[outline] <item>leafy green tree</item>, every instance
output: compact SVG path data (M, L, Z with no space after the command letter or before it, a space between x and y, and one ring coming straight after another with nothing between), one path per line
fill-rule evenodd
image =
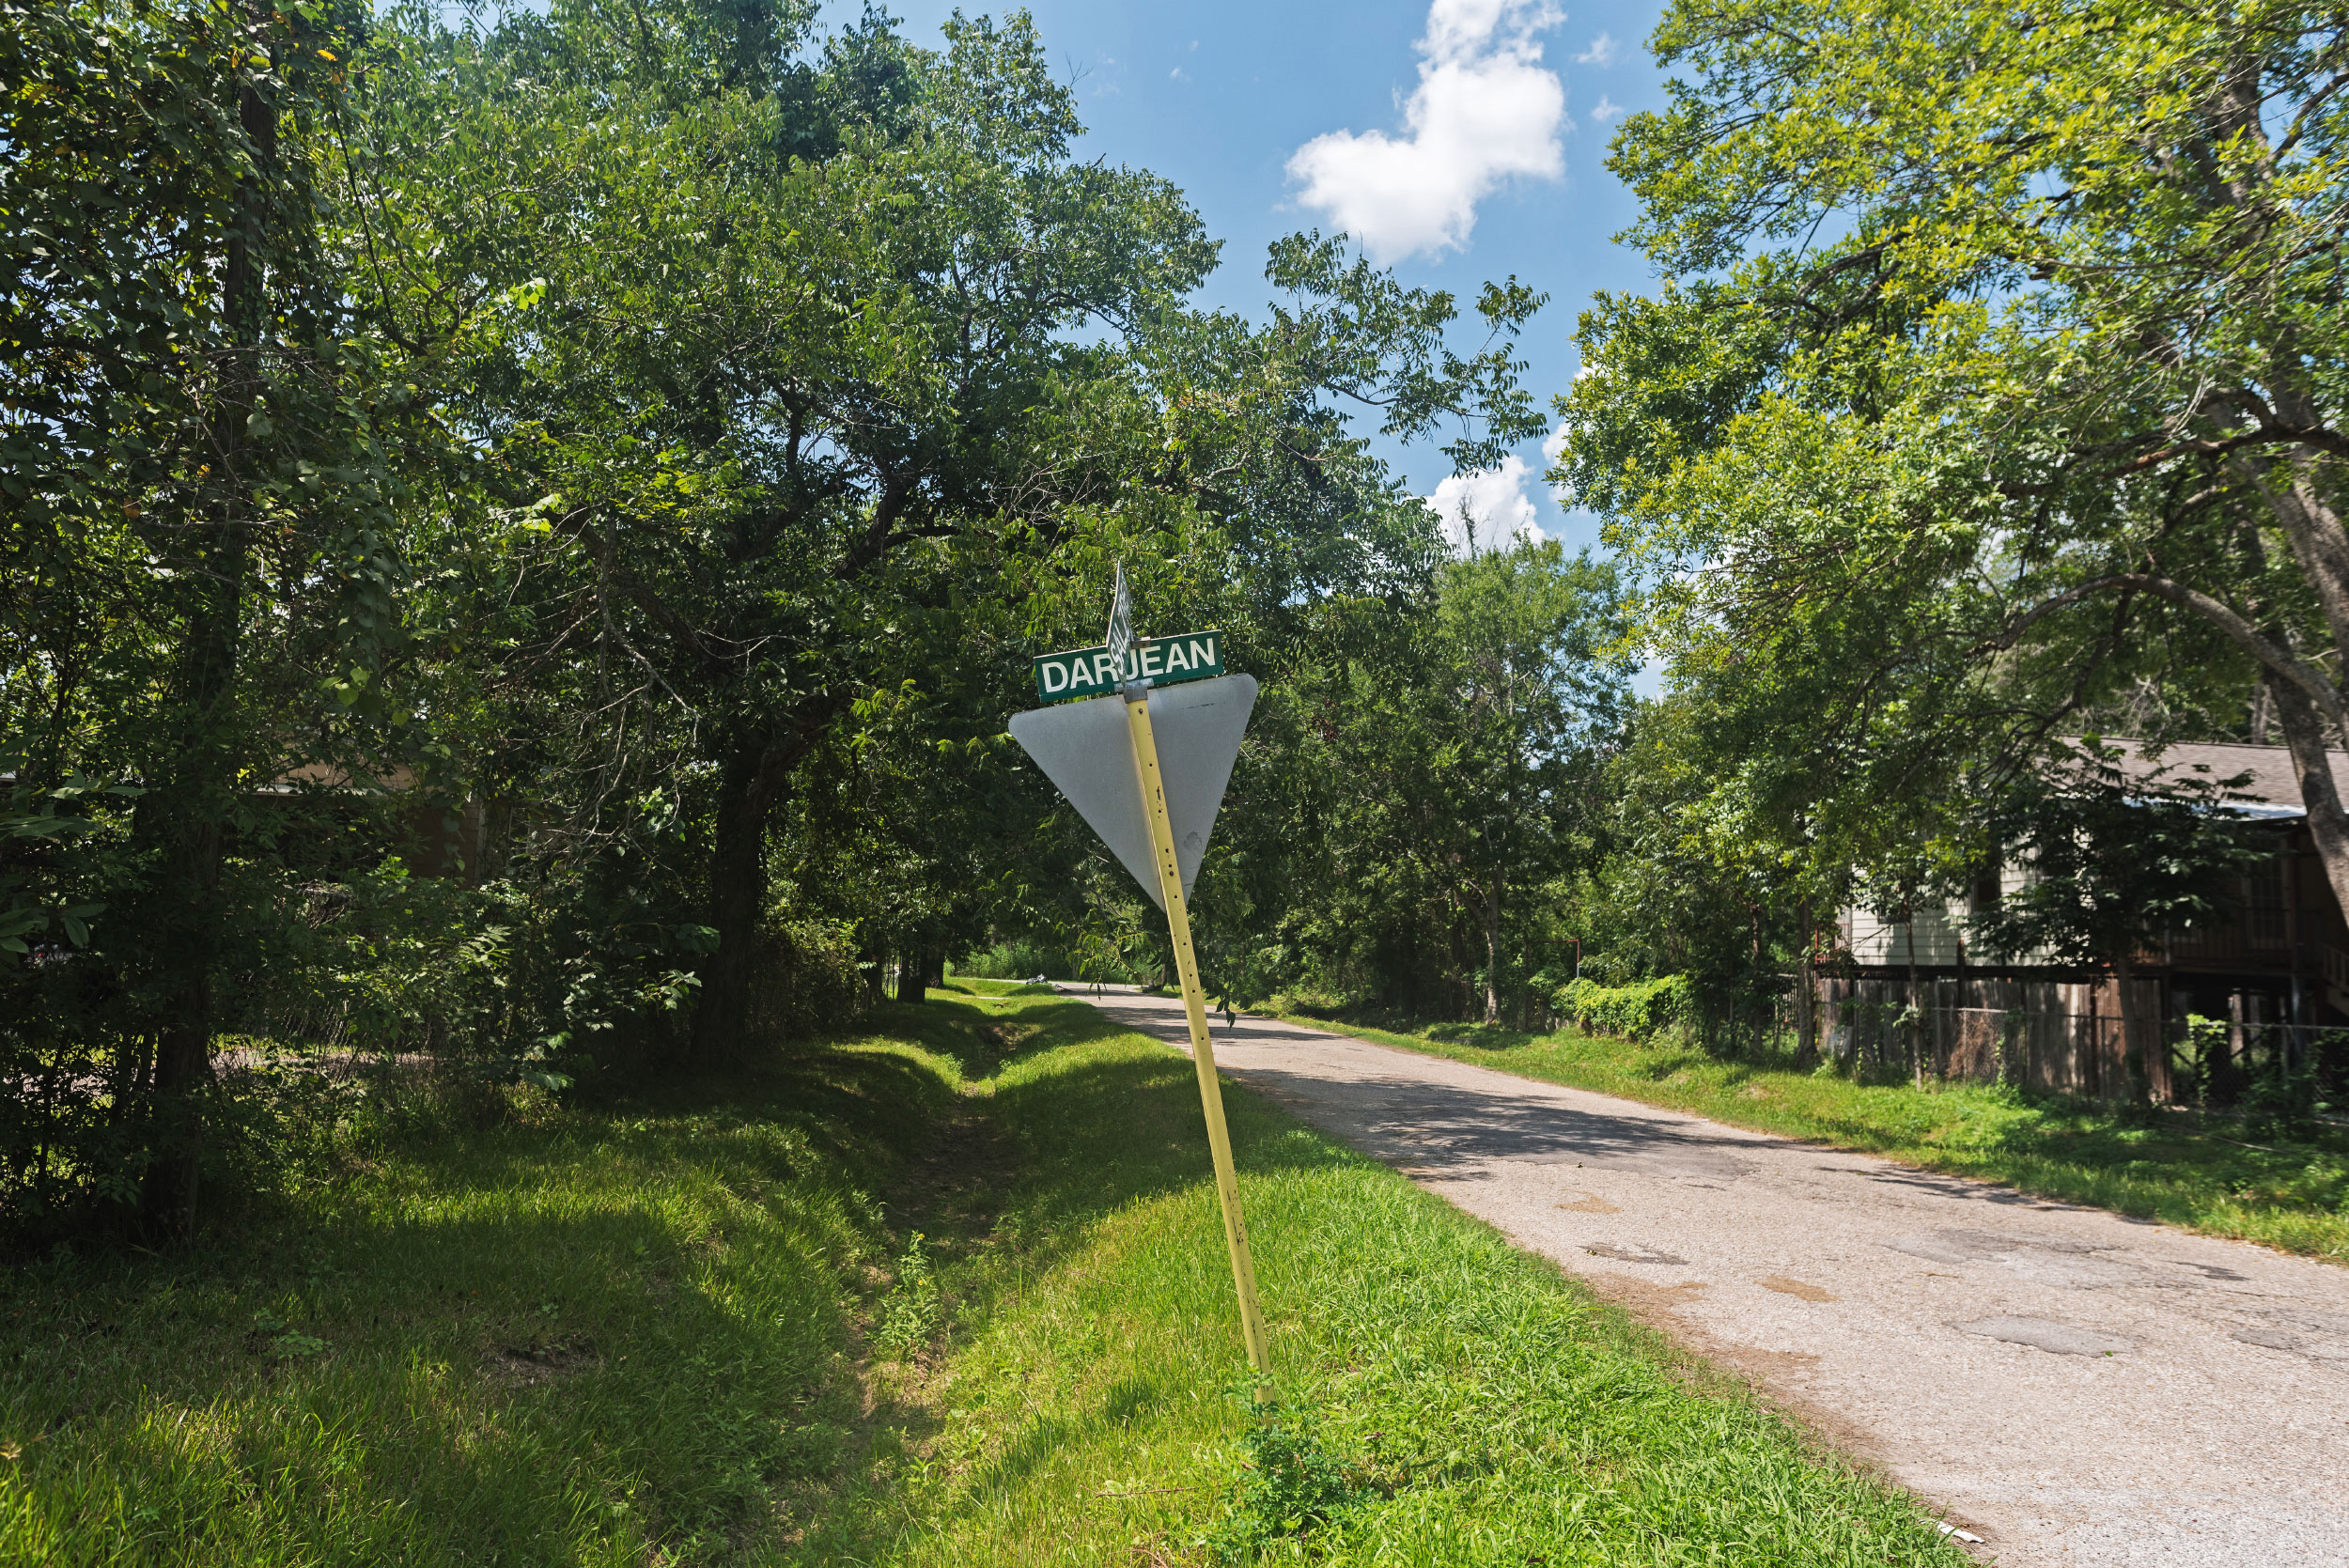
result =
M1041 926L1156 961L1143 908L1000 737L1034 648L1092 639L1112 565L1125 561L1159 625L1217 625L1268 676L1337 657L1423 660L1414 640L1456 609L1436 673L1486 726L1455 744L1453 790L1489 819L1465 838L1498 921L1547 854L1538 583L1439 593L1435 521L1369 451L1360 422L1481 466L1540 428L1514 342L1540 299L1511 280L1471 302L1482 341L1455 343L1462 301L1405 287L1319 235L1276 245L1267 273L1282 299L1262 326L1188 303L1218 251L1166 181L1073 156L1074 111L1028 23L954 22L943 50L913 48L876 11L819 40L797 0L570 0L444 27L432 6L0 7L0 193L12 224L0 241L0 491L9 496L0 670L10 794L0 809L0 952L9 952L0 1070L42 1089L8 1106L8 1204L140 1203L156 1232L185 1230L205 1160L223 1157L211 1058L223 1034L374 1036L470 1052L478 1066L554 1080L544 1056L626 1027L677 1054L727 1055L776 1016L774 978L832 995L857 943L922 970L988 925ZM1215 870L1242 937L1275 926L1314 873L1277 831L1310 730L1279 700L1250 757ZM412 877L394 819L449 814L460 852L448 878ZM659 1021L691 1013L690 1047Z
M1815 1047L1807 1015L1812 970L1824 953L1834 915L1854 888L1856 845L1823 840L1816 817L1770 796L1768 770L1758 767L1741 734L1700 691L1685 690L1639 706L1608 764L1594 866L1575 896L1574 929L1586 942L1586 974L1610 984L1677 973L1691 981L1700 1027L1716 1041L1735 1042L1757 1020L1774 1017L1786 972L1795 971L1797 1034L1803 1049Z
M2110 753L2084 750L2061 775L2014 790L1982 814L1982 851L2024 868L2023 883L1970 916L1970 932L1987 952L2017 961L2109 969L2117 984L2129 1094L2141 1106L2149 1097L2148 1034L2160 1021L2139 1017L2134 992L2137 956L2151 944L2216 912L2226 877L2245 870L2260 849L2242 829L2226 825L2219 781L2130 777Z
M246 1L178 8L74 1L0 11L0 491L8 496L0 635L0 713L19 763L17 787L50 803L75 795L78 853L28 853L17 874L36 903L69 911L45 935L73 964L27 964L20 1024L37 1033L48 1003L80 1008L44 1071L64 1094L101 1084L113 1142L103 1157L54 1160L161 1234L185 1230L194 1215L213 1039L291 867L253 791L307 768L349 770L393 719L373 680L398 637L392 521L411 426L401 389L379 372L385 346L358 323L322 242L334 201L319 178L322 141L342 102L358 10L326 3L282 10ZM75 780L137 778L126 845L112 830L123 822Z
M2349 833L2320 751L2341 737L2349 543L2341 522L2340 389L2349 358L2334 246L2344 215L2343 21L2309 6L2121 8L2089 2L2023 16L1995 7L1740 0L1668 9L1654 44L1676 77L1668 109L1626 120L1610 158L1643 204L1632 234L1667 275L1654 299L1602 298L1582 322L1586 374L1563 401L1570 440L1560 472L1639 567L1657 635L1769 754L1760 797L1781 820L1800 806L1828 839L1882 840L1882 825L1950 796L1965 769L1995 781L2026 772L2054 736L2123 707L2177 731L2237 726L2254 688L2265 690L2305 779L2311 824L2337 894L2349 894Z
M869 30L838 46L811 83L788 65L809 19L796 7L670 7L641 31L610 7L581 3L509 17L479 39L415 23L399 94L442 98L384 125L365 166L401 190L401 207L464 226L471 239L412 231L386 310L428 322L443 299L481 302L451 337L443 390L450 419L492 455L482 475L512 533L540 541L511 561L538 574L528 618L479 656L544 660L520 699L609 715L576 729L574 805L668 789L705 831L698 876L714 948L702 968L692 1048L705 1057L738 1049L767 883L767 836L807 764L862 693L893 686L947 646L966 596L1079 506L1111 505L1132 476L1120 460L1141 405L1121 330L1177 304L1216 254L1164 180L1073 159L1074 117L1031 26L957 22L937 55ZM499 189L524 193L491 245L472 220ZM527 728L559 734L568 715L551 710ZM614 745L618 725L659 739Z
M870 18L796 64L807 13L674 3L643 24L588 0L517 16L475 38L407 13L381 43L365 135L353 140L353 182L391 191L403 228L353 246L403 338L441 343L435 397L480 454L474 514L424 520L416 554L447 564L428 612L452 629L426 678L448 752L441 772L465 788L531 801L537 854L627 860L662 884L671 945L713 949L700 959L693 1051L738 1048L758 928L776 877L842 911L862 910L872 940L927 945L964 919L969 891L1002 881L947 853L934 828L968 819L914 793L892 820L843 819L840 764L923 737L1000 770L1002 749L975 745L1021 700L1026 652L1096 629L1112 558L1163 562L1161 601L1277 645L1295 607L1332 589L1392 591L1424 571L1433 532L1350 432L1343 404L1372 410L1389 433L1418 436L1457 416L1466 457L1539 427L1509 344L1538 300L1517 285L1488 288L1477 303L1487 340L1472 353L1448 348L1449 295L1406 290L1322 239L1277 246L1270 273L1292 299L1268 329L1185 306L1217 251L1161 179L1074 159L1074 110L1026 23L955 23L936 54ZM933 771L911 751L882 771L909 784ZM879 722L894 738L861 752L857 731Z
M1502 977L1511 958L1504 946L1504 915L1512 890L1537 886L1571 868L1592 792L1597 750L1618 724L1628 674L1611 570L1584 554L1569 560L1557 541L1544 539L1472 555L1447 567L1440 580L1437 625L1446 667L1414 716L1436 743L1458 841L1449 848L1461 903L1473 905L1483 939L1483 1021L1501 1022Z
M1288 964L1342 992L1368 989L1400 1011L1471 1012L1494 1022L1521 1006L1557 911L1542 893L1582 864L1593 825L1599 763L1625 702L1615 582L1608 567L1545 539L1443 564L1424 610L1397 613L1382 606L1332 604L1322 657L1296 672L1292 688L1268 696L1268 745L1286 753L1286 811L1273 817L1287 855L1254 849L1259 861L1289 866L1290 877L1248 898L1270 916L1263 942L1289 949Z

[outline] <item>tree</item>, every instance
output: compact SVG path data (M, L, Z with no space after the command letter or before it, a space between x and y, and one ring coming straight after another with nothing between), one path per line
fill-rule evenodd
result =
M1437 624L1446 668L1419 712L1450 771L1451 818L1464 832L1453 860L1463 892L1473 898L1484 939L1484 1020L1501 1020L1504 906L1510 887L1534 886L1571 868L1596 748L1618 724L1628 672L1616 616L1613 573L1586 554L1568 560L1557 541L1544 539L1472 555L1446 567L1440 582Z
M173 10L77 3L6 9L0 35L0 489L8 498L0 701L19 754L18 791L71 806L84 854L33 854L24 872L60 908L105 907L96 924L61 921L53 935L74 956L73 984L18 975L27 993L96 1004L55 1047L92 1054L57 1082L104 1086L108 1124L131 1140L82 1170L120 1205L137 1189L147 1226L164 1234L193 1223L222 989L288 867L270 829L253 815L253 787L311 763L348 768L391 719L370 685L398 632L391 594L401 573L389 543L409 417L321 250L329 198L318 180L319 141L343 95L357 12L330 4L282 11L249 2ZM120 821L76 777L139 781L125 844L108 834Z
M1790 792L1776 789L1776 760L1754 750L1740 722L1744 708L1725 710L1703 686L1685 686L1681 691L1638 705L1607 763L1590 871L1575 893L1574 928L1585 939L1590 977L1619 983L1665 973L1688 976L1708 1038L1735 1038L1735 1023L1773 1016L1786 970L1796 970L1799 1048L1813 1048L1808 1015L1813 967L1834 913L1855 883L1856 860L1880 869L1860 843L1823 838L1819 815L1791 805Z
M1655 36L1660 60L1686 69L1667 111L1627 119L1610 158L1643 203L1634 235L1668 275L1656 299L1604 298L1582 322L1586 374L1563 402L1571 438L1560 471L1641 566L1656 626L1692 671L1770 670L1783 777L1834 780L1816 809L1867 811L1946 794L1963 768L2019 777L2057 734L2152 686L2186 729L2265 689L2299 765L2310 822L2336 893L2349 903L2349 832L2321 750L2343 737L2349 542L2341 521L2340 389L2349 355L2335 253L2349 202L2341 86L2349 46L2340 16L2306 6L2001 8L1741 0L1672 8Z
M1256 947L1287 949L1286 967L1346 991L1371 990L1398 1011L1473 1012L1493 1022L1522 1003L1554 910L1542 892L1580 867L1592 830L1600 756L1614 734L1625 694L1613 575L1605 567L1546 539L1441 565L1431 603L1400 613L1377 604L1332 602L1315 649L1267 700L1261 728L1284 774L1279 799L1247 803L1282 848L1250 846L1259 877L1246 894L1208 886L1203 908L1227 897L1258 912ZM1229 954L1225 968L1251 967Z
M2015 961L2110 969L2117 985L2129 1094L2136 1104L2147 1104L2152 1079L2147 1059L2146 1020L2138 1017L2134 990L2136 956L2149 945L2213 912L2224 877L2241 871L2257 851L2239 829L2230 829L2218 782L2129 777L2110 752L2091 749L2077 753L2061 773L2010 793L1982 813L1982 854L2022 866L2023 884L1970 915L1969 931L1987 952Z
M1073 155L1074 112L1029 24L955 21L942 51L913 48L876 11L819 40L797 0L571 0L443 27L433 6L163 8L77 0L8 14L1 48L0 489L9 497L0 660L9 791L0 805L0 1072L42 1089L6 1107L7 1203L141 1203L157 1234L192 1222L197 1171L225 1153L211 1052L224 1032L309 1042L288 1006L368 1009L401 1048L459 1048L500 1073L622 1029L672 1060L733 1055L772 1016L776 975L845 989L853 940L928 968L990 921L1076 927L1112 881L999 733L1035 646L1090 638L1115 562L1165 624L1220 624L1267 675L1317 657L1332 624L1384 617L1388 650L1434 617L1435 520L1370 452L1354 420L1480 465L1540 427L1514 341L1540 300L1511 280L1472 301L1483 342L1455 348L1452 295L1407 288L1316 234L1274 246L1269 324L1189 304L1218 252L1171 185ZM1296 862L1241 803L1218 865L1273 889ZM393 816L463 818L452 877L412 878Z
M911 690L931 740L998 768L986 748L1025 672L1021 644L1093 632L1111 558L1164 562L1165 598L1278 642L1298 603L1334 589L1389 589L1423 570L1433 535L1334 407L1348 398L1407 438L1464 416L1459 456L1539 427L1509 344L1539 300L1512 283L1479 297L1487 341L1466 355L1445 346L1453 298L1404 288L1315 236L1276 246L1271 275L1292 297L1268 329L1185 304L1217 253L1176 192L1154 176L1075 160L1073 108L1028 23L953 23L943 53L913 49L874 17L795 64L807 19L794 8L671 4L635 23L607 5L573 0L471 39L410 14L388 38L350 179L393 192L403 227L352 245L389 331L439 345L435 398L477 451L478 520L427 520L418 551L451 565L434 613L459 632L428 687L465 788L534 798L540 856L632 855L695 909L671 929L709 933L690 1049L704 1058L738 1049L757 925L777 876L823 897L799 870L841 862L839 845L797 841L777 871L776 832L837 831L837 782L810 774L859 753L849 734ZM845 886L835 902L924 944L947 928L914 908L957 898L919 831L893 837L883 861L912 875L890 915Z
M767 838L805 765L863 693L894 686L942 645L969 594L1081 507L1112 505L1135 476L1125 458L1142 405L1123 334L1179 303L1216 254L1164 180L1071 158L1076 121L1031 25L956 22L934 56L871 26L837 41L812 77L789 65L808 20L797 8L671 6L642 30L609 7L583 2L509 17L476 41L412 17L397 93L424 105L384 115L363 166L422 215L385 279L381 308L424 329L452 299L475 306L450 333L443 391L450 418L490 455L482 475L540 579L511 654L554 661L531 685L601 711L569 749L579 803L681 791L705 831L696 876L714 945L702 967L692 1049L706 1060L739 1050L768 877ZM487 238L475 215L500 199L523 208ZM571 825L589 840L628 819L611 811Z

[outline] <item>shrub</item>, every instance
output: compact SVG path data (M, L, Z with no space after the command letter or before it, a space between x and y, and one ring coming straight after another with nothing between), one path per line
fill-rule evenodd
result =
M1575 979L1557 992L1558 1012L1585 1030L1636 1039L1647 1037L1664 1027L1693 1017L1693 992L1687 976L1670 975L1616 986L1604 986L1585 978Z
M1257 1561L1283 1541L1310 1534L1367 1497L1368 1490L1348 1468L1325 1449L1310 1413L1276 1403L1252 1407L1252 1421L1240 1441L1245 1462L1221 1518L1203 1543L1211 1560L1221 1564Z
M952 965L954 973L976 978L1026 980L1039 974L1055 979L1071 979L1073 972L1065 953L1030 940L1014 939L998 941L989 947L975 951Z
M1147 985L1152 984L1156 967L1146 962L1131 962L1113 943L1097 939L1082 939L1072 949L1047 945L1028 939L1007 939L973 952L950 966L952 973L973 978L1027 980L1038 975L1060 981L1098 981Z
M942 1311L940 1289L926 1253L925 1234L914 1232L904 1253L896 1262L896 1279L884 1302L882 1321L875 1338L876 1346L887 1356L902 1359L915 1357L929 1345L940 1326Z
M844 1023L862 1009L867 995L858 966L854 943L848 926L817 918L770 918L759 938L758 956L752 984L748 1034L752 1048L765 1050L815 1037Z
M1268 1001L1268 1009L1277 1014L1330 1018L1340 1017L1347 1009L1346 998L1304 985L1293 990L1275 993Z

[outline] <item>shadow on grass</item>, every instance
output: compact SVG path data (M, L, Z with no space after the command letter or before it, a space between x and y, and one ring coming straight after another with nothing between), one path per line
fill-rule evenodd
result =
M817 1051L756 1071L648 1085L499 1126L428 1124L391 1137L342 1182L290 1195L253 1227L169 1255L62 1253L0 1281L0 1391L16 1506L0 1520L0 1560L73 1562L139 1559L143 1542L224 1564L285 1559L427 1563L632 1555L631 1541L673 1554L774 1518L776 1489L834 1469L860 1411L845 1365L880 1224L868 1189L915 1153L955 1094L935 1067L913 1055L855 1047Z
M1141 1379L1127 1377L1109 1386L1077 1417L1047 1416L1025 1422L1010 1445L973 1472L969 1484L972 1495L1009 1491L1067 1450L1087 1448L1103 1435L1130 1424L1166 1405L1166 1395Z

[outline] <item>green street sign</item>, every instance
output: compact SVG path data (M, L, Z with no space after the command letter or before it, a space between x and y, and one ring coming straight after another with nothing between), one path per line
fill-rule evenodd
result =
M1032 663L1040 699L1049 704L1112 693L1128 681L1145 678L1155 687L1223 675L1221 632L1212 630L1137 641L1121 672L1106 645L1038 656Z

